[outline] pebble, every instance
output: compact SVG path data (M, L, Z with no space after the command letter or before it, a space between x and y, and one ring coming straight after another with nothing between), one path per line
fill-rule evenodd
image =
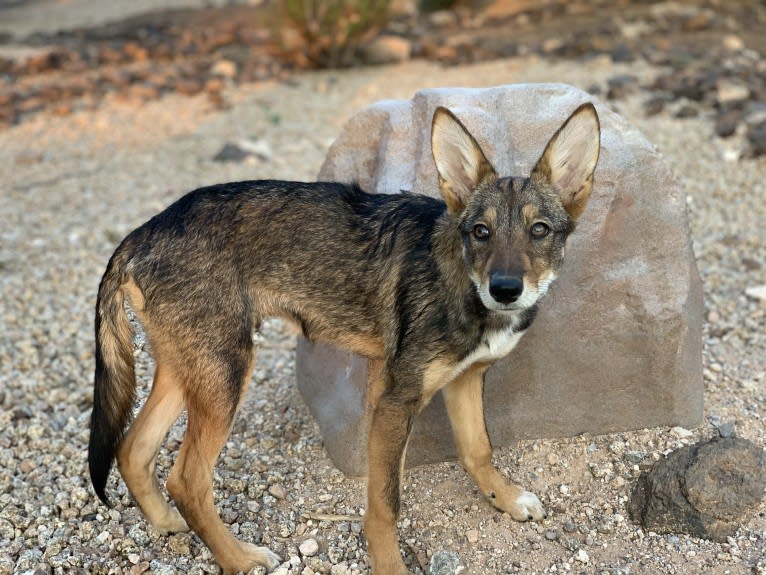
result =
M211 74L231 79L236 77L238 70L237 63L230 60L223 59L214 63L210 70Z
M399 63L407 61L410 57L412 50L412 42L406 38L384 34L373 39L362 48L361 53L363 61L367 64L378 65Z
M691 431L682 427L676 426L671 429L671 434L680 439L684 439L692 437L695 434Z
M749 125L747 132L747 138L749 146L747 155L751 157L758 157L766 154L766 120L760 123ZM757 298L761 301L766 301L766 297L764 294L764 285L757 288L750 288L756 290Z
M287 494L286 490L282 485L278 484L273 484L269 486L268 491L271 495L278 499L282 500L286 498Z
M242 139L238 143L239 148L244 151L265 161L270 161L273 156L273 151L268 141L261 139L256 140Z
M456 575L465 569L461 564L459 555L455 552L443 550L439 550L433 554L429 562L427 570L427 575Z
M745 101L749 98L750 92L749 88L743 81L728 79L725 78L718 81L716 89L717 100L720 106L725 106Z
M310 538L305 540L300 544L298 548L302 556L312 557L318 553L319 549L319 544L314 538Z
M720 424L717 428L720 437L725 438L733 437L736 433L736 427L735 423L730 421Z
M177 570L174 566L155 560L150 562L150 567L152 575L175 575L179 572Z
M220 162L240 162L251 156L251 152L245 149L238 144L232 143L227 143L212 157L213 161Z
M760 285L746 288L745 293L751 299L766 303L766 285Z
M545 533L545 538L550 541L554 541L558 539L559 535L558 531L554 530L547 530Z

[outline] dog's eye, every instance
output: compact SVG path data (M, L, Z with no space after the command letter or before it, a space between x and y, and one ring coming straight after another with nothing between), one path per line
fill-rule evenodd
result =
M482 224L476 224L473 228L472 232L474 236L477 240L483 241L488 239L490 235L490 230L486 225Z
M549 226L542 222L537 222L531 226L530 231L531 236L535 239L541 239L547 236L551 231Z

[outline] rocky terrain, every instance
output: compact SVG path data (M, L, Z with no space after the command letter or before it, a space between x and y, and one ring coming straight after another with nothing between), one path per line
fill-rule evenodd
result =
M241 61L235 53L197 51L192 29L187 57L155 58L151 42L135 42L149 54L124 62L128 41L114 43L115 63L87 58L105 49L95 36L106 27L139 29L119 22L6 38L2 59L0 154L0 392L0 574L74 573L137 574L216 573L210 553L193 534L162 536L147 525L115 472L107 486L115 505L110 510L97 501L87 479L85 458L92 393L94 300L99 278L119 239L188 189L215 182L254 178L313 179L332 140L353 111L383 98L407 98L423 87L562 81L598 94L654 142L685 187L696 256L705 288L704 384L706 416L697 428L644 429L607 435L525 441L497 451L495 461L504 474L539 494L550 516L538 524L519 524L489 508L456 462L429 465L406 472L400 535L407 565L417 574L711 574L762 575L766 572L766 509L763 500L747 512L737 533L723 541L645 531L630 520L627 507L637 477L675 449L718 435L741 436L762 447L766 442L766 197L766 159L761 154L763 87L763 7L753 2L620 4L610 12L597 3L569 3L585 13L567 13L557 3L508 15L445 14L423 18L421 35L405 13L389 30L411 41L409 59L392 65L316 72L267 49ZM365 507L364 482L335 471L323 450L321 436L295 388L295 333L276 320L264 328L253 383L215 472L217 503L224 519L241 538L271 546L286 561L275 571L281 575L367 573L367 560L361 521ZM159 456L159 474L166 478L184 431L180 420ZM139 336L135 349L142 397L153 375L149 351ZM493 31L515 30L515 49L490 51ZM197 16L212 32L218 25L209 10L168 17L169 27ZM595 16L611 31L601 49L598 33L576 35ZM40 71L25 70L31 61L9 51L21 45L43 56ZM457 41L467 29L478 56ZM0 22L23 8L0 6ZM137 16L138 21L162 23L162 16ZM179 85L188 80L202 87L184 91ZM159 74L155 86L145 74ZM238 4L225 9L257 9ZM81 81L81 91L66 86Z

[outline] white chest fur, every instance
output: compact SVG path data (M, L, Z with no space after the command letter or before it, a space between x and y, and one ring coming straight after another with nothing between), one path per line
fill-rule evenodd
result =
M455 377L464 371L473 364L481 362L491 362L506 356L517 344L525 331L514 332L513 325L509 325L505 330L494 331L485 333L479 345L469 354L458 363L455 370Z
M423 386L423 405L427 404L434 393L457 378L474 364L492 362L505 356L515 347L525 330L514 332L513 325L518 322L514 322L504 329L485 333L477 347L457 363L446 361L434 360L428 367L424 375Z

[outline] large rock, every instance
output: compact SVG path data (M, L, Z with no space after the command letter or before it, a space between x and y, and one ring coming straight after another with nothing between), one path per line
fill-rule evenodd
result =
M676 450L639 477L628 506L631 518L646 529L660 533L682 532L695 536L721 541L735 535L736 531L758 505L766 488L766 457L763 449L744 439L732 437L706 441Z
M595 101L602 125L602 149L591 200L569 244L567 259L533 326L512 354L489 369L485 391L487 426L494 445L506 445L518 439L600 433L663 425L695 426L702 418L701 340L702 290L690 243L684 192L654 148L638 130L585 92L560 84L502 86L488 89L441 89L419 91L411 101L385 101L371 106L351 118L327 154L319 179L359 183L367 191L392 194L404 190L438 196L437 177L430 149L430 130L433 111L439 104L451 108L476 138L501 175L528 175L553 132L581 102ZM370 409L366 395L367 373L380 366L326 345L300 341L298 351L298 381L301 392L319 422L329 455L340 469L352 475L366 473L366 440ZM408 465L442 460L456 456L440 393L416 421L407 456Z

